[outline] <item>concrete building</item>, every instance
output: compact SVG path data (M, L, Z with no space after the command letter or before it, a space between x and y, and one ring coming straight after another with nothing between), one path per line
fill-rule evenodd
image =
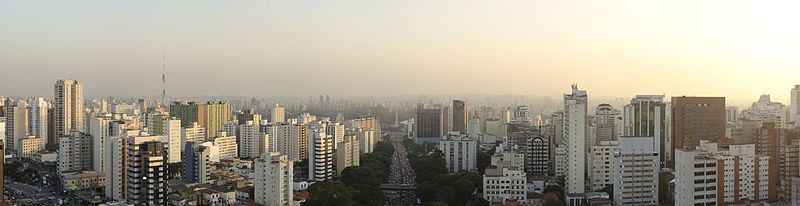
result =
M238 128L239 136L239 158L247 158L249 159L258 157L262 154L268 152L269 146L269 135L259 132L259 126L252 121L247 121L246 124L239 125L239 130Z
M357 120L357 128L359 128L363 129L368 128L374 131L376 141L380 141L382 137L382 132L380 124L380 120L378 116L365 116L363 117L359 117Z
M164 136L168 139L166 143L168 147L167 154L167 163L179 163L181 160L182 137L181 120L164 114L165 115L157 115L152 118L152 124L148 124L154 128L150 130L151 134L160 136Z
M58 154L58 171L63 172L89 170L93 169L93 157L92 137L82 132L73 131L68 135L63 135L58 139L60 140Z
M19 156L23 158L30 158L39 151L43 149L44 149L43 138L38 137L34 136L29 136L19 139L17 139L17 144L14 146L17 146L16 150Z
M83 132L86 130L85 125L84 110L83 85L76 80L62 80L58 79L54 86L54 99L53 103L55 131L54 139L46 141L49 142L60 142L56 139L70 134L72 130Z
M755 146L751 144L739 145L729 145L730 149L719 151L717 143L703 141L694 149L675 149L675 205L721 205L755 203L777 200L778 175L777 166L768 156L755 155Z
M28 110L28 134L32 136L43 138L42 145L47 144L48 118L48 111L50 108L50 103L46 101L42 98L35 98L30 102Z
M453 129L451 130L460 132L462 134L469 135L470 131L469 130L469 118L468 107L466 102L462 100L453 100L453 105L452 107L453 111L452 115Z
M104 173L105 161L104 163L105 141L113 135L114 127L112 127L111 121L113 121L110 114L98 114L97 116L90 118L89 123L89 133L92 138L92 144L93 162L92 160L93 170L94 170L100 173Z
M198 183L203 184L210 183L211 165L211 156L212 154L211 147L204 146L199 143L193 142L187 142L185 145L185 149L183 153L182 165L182 171L181 176L184 182L191 183Z
M75 190L83 190L103 188L105 187L105 178L104 174L91 170L85 171L79 171L63 173L61 178L61 182L62 190L66 191Z
M106 141L104 161L110 164L105 164L105 191L106 197L119 201L127 201L139 205L145 204L150 205L161 205L166 204L166 163L166 136L141 136L144 134L135 130L130 130L116 137L112 137Z
M24 101L8 101L6 109L7 109L6 113L5 138L6 147L14 151L17 147L15 145L18 139L21 139L26 137L28 133L28 116L27 103Z
M567 174L568 166L567 162L568 150L566 144L560 144L555 146L554 153L554 161L555 165L554 168L556 176L566 176Z
M206 142L207 140L205 132L205 128L201 126L196 122L192 122L189 126L181 128L181 141L182 143L189 142ZM180 122L183 124L183 121Z
M738 107L734 106L726 106L726 124L729 125L738 125L739 123L739 117L740 119L739 111Z
M725 120L725 97L690 97L682 96L680 97L672 97L671 105L672 123L672 133L673 137L672 146L673 149L692 149L699 145L700 141L706 140L713 142L718 142L724 138L726 121ZM667 165L673 165L672 161L668 161ZM674 158L674 153L670 155ZM672 159L671 157L666 159Z
M198 121L200 125L206 128L206 135L214 135L222 129L222 125L230 121L231 121L231 106L228 102L224 101L218 102L209 102L204 105L200 105L198 108Z
M568 152L567 159L567 172L566 183L567 185L565 189L566 193L576 194L580 194L584 193L584 189L586 176L586 168L587 166L586 159L588 155L587 144L588 135L587 126L587 95L586 91L578 89L577 85L572 85L572 94L564 94L564 136L567 141L567 148Z
M782 103L778 102L772 102L769 95L761 95L757 102L752 103L751 107L741 111L741 119L754 120L761 122L771 122L775 123L777 128L792 128L795 126L789 124L789 113L786 111L787 109Z
M175 117L181 120L181 127L187 127L191 126L195 122L199 122L199 116L198 118L199 110L199 105L195 102L190 102L186 103L182 102L173 102L170 106L169 113L170 117Z
M501 168L507 168L511 170L515 170L519 171L524 169L525 159L523 154L519 154L504 152L505 153L496 154L491 157L491 165Z
M546 176L551 174L551 164L549 160L549 149L550 145L548 139L540 135L536 135L528 139L527 149L525 155L525 170L527 174L532 175Z
M798 121L798 116L800 116L800 85L795 85L790 91L790 106L789 111L790 109L790 117L791 117L790 121L794 121L795 123L796 128L799 124L800 126L800 121Z
M285 107L281 106L278 104L276 104L271 113L271 119L272 123L281 123L285 122Z
M592 124L595 130L595 134L590 144L591 145L599 144L599 142L604 141L614 141L618 138L617 133L618 128L617 127L618 123L621 118L621 116L611 105L607 104L599 104L596 109L595 115L592 119Z
M527 178L524 172L520 170L511 170L508 168L500 167L492 165L486 168L485 174L483 176L483 198L488 201L493 202L506 202L506 200L516 200L518 203L523 204L527 201L527 183L526 185Z
M332 180L335 173L334 166L333 137L324 133L324 131L317 130L309 133L308 145L313 147L308 149L309 169L308 167L309 180L320 182L318 181Z
M444 153L444 157L446 161L446 165L445 165L450 173L457 173L461 171L476 171L476 167L477 143L475 139L470 139L465 135L456 133L451 133L443 137L441 141L439 141L439 149Z
M343 124L334 122L327 122L325 123L326 127L326 134L332 135L334 140L334 149L338 149L338 143L340 143L344 141L345 130L345 126Z
M376 136L375 132L372 129L368 128L358 128L353 131L356 135L358 139L359 150L360 154L371 153L374 149L375 145L378 142L375 136Z
M353 134L345 135L342 142L337 143L335 160L336 158L336 170L338 175L341 176L343 170L348 167L353 166L360 166L360 161L359 142L357 136Z
M668 163L671 158L672 148L672 133L670 121L671 111L669 104L663 101L664 95L636 95L624 109L625 135L628 136L654 137L655 139L653 147L659 150L661 164L664 167L669 167Z
M656 141L654 137L620 137L618 141L619 143L619 152L614 154L613 162L614 192L614 203L619 206L624 205L659 205L659 199L658 183L660 167L660 160L658 152L658 148L654 147Z
M237 118L238 124L247 124L248 121L252 121L256 124L260 124L261 120L261 116L260 114L256 114L254 110L250 108L250 110L243 111L239 111L237 114Z
M415 127L415 132L414 136L417 140L415 141L419 144L426 142L438 142L445 133L445 129L443 112L441 108L427 109L423 107L418 106L416 110L416 115L414 129Z
M284 122L276 125L269 135L274 136L273 140L277 140L277 144L272 144L277 146L274 151L279 152L288 156L291 161L300 161L307 158L308 152L307 142L309 133L308 130L308 126L303 124L296 124Z
M591 147L591 154L590 179L590 190L594 191L598 191L610 185L614 184L614 155L619 152L619 145L618 141L602 141L598 144Z
M238 158L238 148L236 140L236 136L229 136L224 132L219 132L215 137L208 140L214 144L212 145L219 147L219 159L229 159Z
M277 152L264 153L263 155L255 160L254 165L255 176L253 184L255 193L254 196L255 202L263 205L286 206L292 205L293 199L293 162L288 157Z

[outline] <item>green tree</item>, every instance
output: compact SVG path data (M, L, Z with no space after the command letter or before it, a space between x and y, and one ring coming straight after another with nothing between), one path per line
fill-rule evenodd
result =
M377 178L374 170L369 167L357 166L359 167L349 167L342 171L342 175L339 180L347 186L353 188L353 198L361 205L379 205L386 199L380 189L380 185L382 181Z
M313 184L308 188L309 193L309 197L306 201L301 204L304 206L337 206L341 205L346 206L354 205L352 193L352 188L347 187L340 182L334 181L326 181Z
M45 149L52 152L56 152L57 151L59 147L58 143L48 143L45 145Z
M491 155L490 155L487 153L482 151L478 151L477 153L477 157L476 164L478 171L482 174L485 172L485 168L491 164Z
M562 206L565 204L562 201L555 198L547 198L549 199L545 199L545 206Z
M553 185L548 185L550 186L546 186L543 192L543 193L547 193L552 192L558 195L559 199L563 201L565 198L565 194L564 190L560 187Z
M167 175L168 179L176 178L179 177L182 171L182 163L178 162L176 163L168 163L166 166L167 171Z
M470 206L488 206L491 204L488 201L482 198L478 198L470 203Z

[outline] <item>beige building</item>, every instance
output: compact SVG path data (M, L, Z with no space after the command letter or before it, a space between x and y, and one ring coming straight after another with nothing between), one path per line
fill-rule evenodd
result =
M20 139L17 140L16 149L20 157L26 158L30 158L37 152L43 149L42 146L43 146L42 142L43 138L32 136L27 136L27 137Z
M360 165L359 158L360 158L358 141L357 136L352 134L344 135L344 138L342 142L337 143L335 160L336 158L336 164L337 173L340 177L343 170L347 167Z
M209 140L216 146L219 147L219 157L222 161L222 159L233 158L237 158L238 151L238 147L236 141L236 136L228 136L226 132L219 132L216 137Z
M86 171L81 171L65 173L62 174L62 189L68 191L83 189L101 188L105 187L105 176L103 173L99 173L93 170L88 170Z
M672 148L677 150L684 149L692 149L697 146L704 140L714 142L718 142L725 137L726 118L725 109L725 97L692 97L682 96L680 97L672 97L671 107L672 121ZM675 153L666 159L672 160L666 165L673 165Z

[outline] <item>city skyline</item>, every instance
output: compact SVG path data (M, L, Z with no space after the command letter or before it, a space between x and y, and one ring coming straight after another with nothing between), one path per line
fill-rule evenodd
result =
M788 103L788 90L798 82L791 78L800 75L800 62L796 61L799 31L790 20L800 18L790 6L773 4L678 2L571 3L567 2L511 2L503 3L448 1L406 3L396 2L316 2L248 2L161 2L145 5L129 2L95 2L42 4L35 2L0 2L0 24L7 28L0 31L0 65L7 78L0 83L0 93L12 96L49 96L52 79L80 79L89 89L86 96L107 96L118 94L137 96L158 96L160 91L162 49L166 51L167 96L303 96L325 94L340 96L514 94L558 97L567 92L563 85L577 83L591 95L630 98L637 94L723 96L734 101L753 102L760 94L770 94L775 101Z

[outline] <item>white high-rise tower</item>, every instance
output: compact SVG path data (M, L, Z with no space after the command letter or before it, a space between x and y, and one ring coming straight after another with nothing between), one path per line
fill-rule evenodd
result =
M796 125L800 125L800 121L798 121L798 120L800 113L800 85L796 85L791 89L790 98L790 117L790 121L794 121Z
M567 156L568 167L566 181L566 192L575 194L584 193L585 180L586 174L586 155L588 155L587 144L588 135L587 128L587 102L588 100L586 91L579 90L575 83L572 87L572 94L564 94L564 112L563 131L563 135L567 141L568 151L568 158Z
M83 86L76 80L57 80L54 86L54 96L53 107L55 135L52 136L55 138L59 138L62 136L69 135L71 129L83 132L85 132L84 107L83 98ZM48 140L48 142L59 142L55 140Z

